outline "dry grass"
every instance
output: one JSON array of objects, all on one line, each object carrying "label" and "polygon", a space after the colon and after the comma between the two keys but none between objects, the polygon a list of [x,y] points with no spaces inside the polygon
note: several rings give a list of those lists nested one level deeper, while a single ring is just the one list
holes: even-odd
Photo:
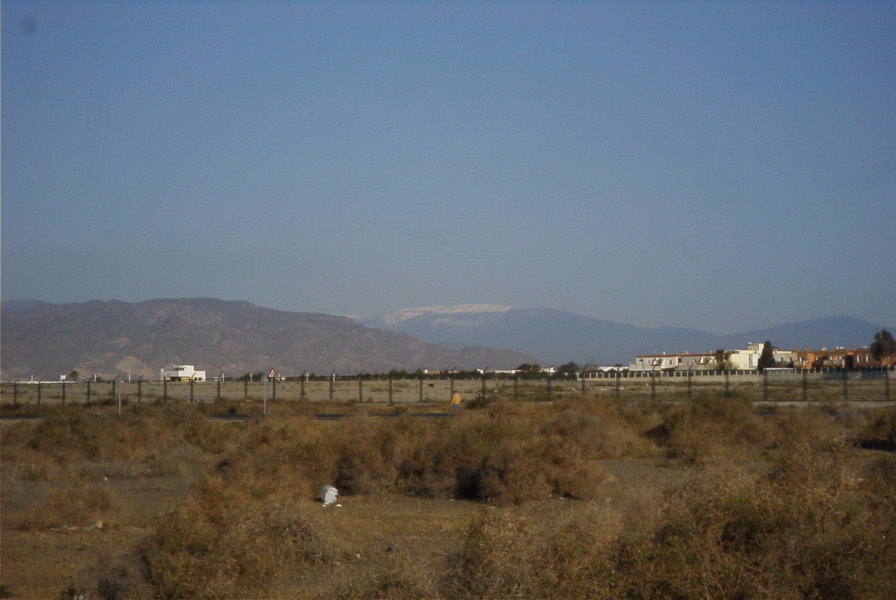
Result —
[{"label": "dry grass", "polygon": [[[42,419],[2,424],[2,596],[67,597],[86,592],[98,598],[217,598],[290,597],[317,598],[888,598],[896,597],[896,464],[893,453],[857,448],[856,441],[890,444],[896,439],[895,410],[831,404],[821,407],[755,407],[745,399],[699,395],[691,402],[668,404],[618,402],[590,396],[570,396],[551,403],[486,402],[455,417],[425,417],[405,407],[273,406],[267,418],[210,419],[222,406],[140,405],[119,416],[110,408],[55,408]],[[322,508],[314,498],[323,482],[341,489],[343,508]],[[334,420],[314,418],[315,413],[348,415]]]}]

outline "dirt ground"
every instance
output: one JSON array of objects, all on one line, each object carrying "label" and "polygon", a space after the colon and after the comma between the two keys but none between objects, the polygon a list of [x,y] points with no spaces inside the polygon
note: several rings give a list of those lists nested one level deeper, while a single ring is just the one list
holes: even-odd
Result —
[{"label": "dirt ground", "polygon": [[[810,432],[803,446],[825,452],[817,439],[840,448],[835,455],[857,473],[891,447],[836,445],[860,429],[867,432],[866,440],[884,442],[894,420],[891,409],[872,413],[846,406],[837,411],[783,412],[780,431],[754,415],[749,428],[732,432],[717,431],[718,419],[742,420],[749,407],[706,404],[691,415],[680,443],[685,450],[676,454],[613,424],[617,414],[595,399],[582,399],[597,418],[576,418],[577,412],[539,402],[495,415],[489,410],[462,412],[458,421],[451,419],[394,421],[397,429],[419,437],[421,431],[449,432],[440,425],[500,422],[499,436],[520,420],[528,427],[545,423],[575,436],[606,440],[605,453],[589,455],[626,457],[593,461],[600,467],[582,500],[547,498],[496,507],[480,502],[372,493],[341,496],[340,507],[323,507],[306,488],[291,496],[280,487],[275,501],[290,508],[290,515],[308,516],[315,539],[327,547],[326,560],[291,563],[263,587],[269,597],[344,598],[383,596],[377,582],[410,578],[408,597],[448,587],[428,583],[447,576],[488,510],[516,528],[512,539],[526,543],[549,531],[576,535],[586,521],[609,539],[622,529],[622,520],[648,520],[661,504],[657,496],[700,470],[686,450],[705,451],[702,444],[708,437],[733,470],[761,465],[766,436]],[[0,420],[0,433],[14,460],[0,455],[0,598],[73,598],[88,591],[91,598],[151,598],[158,592],[147,581],[141,552],[174,509],[197,496],[194,485],[225,459],[250,447],[282,452],[298,429],[280,427],[277,418],[262,420],[239,413],[223,416],[196,408],[174,413],[163,403],[151,419],[116,420],[114,405],[92,406],[88,424],[75,409],[57,424],[75,428],[80,422],[82,437],[65,436],[77,429],[49,428],[40,436],[28,437],[52,420],[24,419],[17,412]],[[68,514],[60,508],[60,490],[65,498],[98,496],[107,500],[99,521],[69,519],[34,524],[36,516]],[[152,455],[137,452],[131,464],[107,452],[103,461],[58,454],[61,440],[66,440],[65,451],[77,454],[86,440],[95,445],[113,438],[109,431],[117,432],[115,452],[124,452],[133,438],[152,450]],[[300,418],[319,425],[303,430],[314,436],[329,435],[345,416],[361,421],[353,405],[320,407],[332,419],[310,412]],[[130,588],[127,594],[98,594],[99,585],[110,573],[126,571]],[[636,413],[621,411],[627,419],[638,419],[638,429],[654,431],[659,407],[651,405]],[[184,447],[171,454],[172,442],[163,433],[176,425]],[[457,453],[466,454],[480,439],[457,436]],[[421,416],[448,416],[428,404],[417,407]],[[752,446],[732,449],[721,442],[735,436]],[[252,502],[221,504],[229,511],[241,511]],[[357,423],[347,420],[345,430],[357,436]],[[384,487],[367,489],[417,489],[426,494],[425,487]],[[410,427],[416,423],[435,423],[429,430]],[[482,437],[482,448],[490,449],[493,437]],[[400,416],[394,411],[376,413],[378,417]],[[215,493],[231,492],[223,482]],[[311,437],[313,448],[325,437]],[[394,422],[370,418],[370,424]],[[858,485],[857,474],[846,484]],[[235,432],[259,434],[258,439]],[[460,431],[490,431],[470,427]],[[149,464],[160,471],[153,477]],[[147,411],[132,410],[140,418]],[[234,444],[216,443],[231,438]]]},{"label": "dirt ground", "polygon": [[[9,481],[2,482],[2,516],[0,532],[0,580],[8,598],[57,598],[67,590],[83,590],[95,585],[100,573],[114,564],[136,564],[133,554],[143,540],[154,532],[156,522],[188,496],[193,476],[163,477],[96,481],[93,485],[107,487],[114,502],[108,521],[99,526],[64,527],[48,531],[32,531],[18,528],[30,507],[39,505],[55,482]],[[489,509],[484,504],[466,501],[423,499],[399,495],[379,496],[342,496],[339,507],[323,507],[312,498],[297,499],[311,511],[325,512],[330,545],[340,549],[340,559],[320,571],[319,577],[304,577],[302,585],[309,596],[319,596],[368,572],[381,571],[390,561],[411,559],[436,574],[445,569],[452,557],[462,550],[467,527],[478,512]],[[623,459],[600,461],[607,474],[599,502],[612,505],[657,492],[682,477],[684,470],[667,466],[654,459]],[[537,521],[561,518],[566,511],[584,510],[589,503],[555,498],[510,509]],[[282,582],[283,587],[294,589],[295,582]],[[151,589],[142,590],[149,597]]]}]

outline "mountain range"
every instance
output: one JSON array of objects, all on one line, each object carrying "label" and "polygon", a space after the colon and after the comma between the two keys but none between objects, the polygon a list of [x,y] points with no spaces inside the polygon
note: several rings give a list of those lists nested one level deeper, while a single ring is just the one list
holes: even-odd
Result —
[{"label": "mountain range", "polygon": [[509,306],[468,304],[453,306],[436,306],[405,309],[361,320],[367,326],[400,332],[430,343],[478,344],[490,347],[510,348],[539,357],[544,362],[556,365],[571,361],[581,364],[627,364],[639,354],[688,352],[693,353],[712,352],[717,349],[745,348],[748,343],[769,341],[778,348],[862,347],[872,343],[874,334],[883,326],[847,316],[835,316],[779,325],[772,328],[720,335],[696,329],[671,327],[647,328],[587,317],[559,310],[514,308]]},{"label": "mountain range", "polygon": [[137,303],[98,300],[81,303],[53,304],[36,301],[3,302],[0,360],[3,379],[23,378],[54,379],[75,369],[82,375],[95,373],[106,378],[128,374],[149,379],[157,378],[161,368],[174,364],[191,364],[213,376],[222,372],[229,377],[276,368],[284,376],[308,373],[327,374],[333,371],[340,374],[426,369],[471,369],[487,365],[509,369],[525,362],[537,362],[537,358],[511,350],[496,350],[470,345],[441,346],[423,342],[401,333],[366,327],[347,317],[313,313],[286,312],[260,307],[248,302],[196,299],[160,299]]},{"label": "mountain range", "polygon": [[858,347],[868,345],[882,326],[843,315],[780,325],[773,328],[723,335],[687,328],[645,328],[548,309],[528,309],[486,304],[407,308],[363,320],[325,314],[279,311],[240,301],[194,298],[189,299],[160,299],[137,303],[96,300],[82,303],[54,304],[34,300],[2,302],[1,372],[4,379],[35,377],[53,379],[72,370],[109,378],[121,374],[156,378],[161,368],[174,364],[194,364],[197,369],[234,376],[276,368],[284,375],[373,372],[517,367],[520,363],[559,364],[572,361],[581,364],[628,364],[636,355],[667,352],[711,352],[719,348],[744,348],[747,343],[769,341],[778,348]]}]

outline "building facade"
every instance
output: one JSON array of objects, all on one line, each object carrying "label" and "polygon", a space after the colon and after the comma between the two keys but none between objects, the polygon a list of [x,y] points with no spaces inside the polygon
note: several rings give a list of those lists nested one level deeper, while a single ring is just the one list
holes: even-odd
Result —
[{"label": "building facade", "polygon": [[175,381],[206,381],[206,371],[199,371],[195,370],[194,365],[174,365],[171,370],[160,369],[160,380]]}]

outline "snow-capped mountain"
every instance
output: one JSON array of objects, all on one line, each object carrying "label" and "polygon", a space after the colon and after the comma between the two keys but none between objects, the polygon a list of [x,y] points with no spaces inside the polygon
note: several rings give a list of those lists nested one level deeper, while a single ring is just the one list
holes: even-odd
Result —
[{"label": "snow-capped mountain", "polygon": [[567,362],[607,364],[628,364],[638,354],[670,352],[711,352],[720,348],[732,349],[745,347],[748,342],[770,341],[777,347],[786,348],[850,346],[855,347],[869,344],[881,326],[846,316],[836,316],[786,324],[767,329],[720,335],[696,329],[671,327],[647,328],[586,317],[569,312],[547,309],[528,309],[486,304],[463,304],[452,306],[434,306],[403,309],[359,321],[370,327],[393,330],[430,343],[476,345],[494,348],[508,348],[534,356],[545,362],[556,364]]},{"label": "snow-capped mountain", "polygon": [[515,309],[511,306],[488,304],[462,304],[451,306],[437,305],[433,306],[401,309],[372,318],[369,322],[377,322],[381,328],[396,326],[404,322],[423,317],[430,319],[441,319],[441,323],[448,325],[475,325],[481,322],[477,315],[492,315],[496,313],[504,313]]}]

